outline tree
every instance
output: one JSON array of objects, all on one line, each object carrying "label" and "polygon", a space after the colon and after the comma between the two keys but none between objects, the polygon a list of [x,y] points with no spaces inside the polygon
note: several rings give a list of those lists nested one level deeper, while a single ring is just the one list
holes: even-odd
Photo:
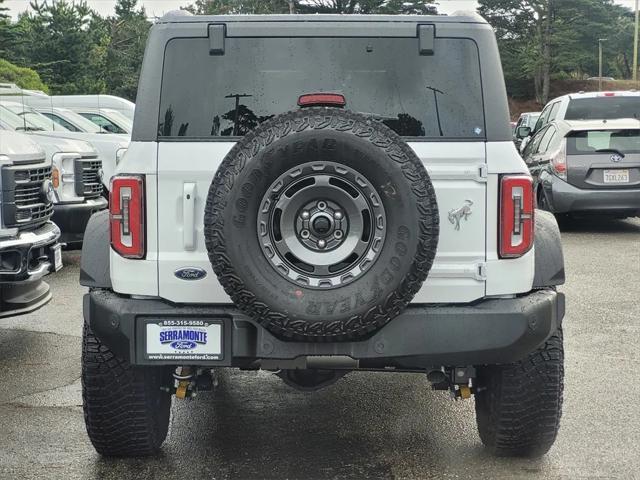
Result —
[{"label": "tree", "polygon": [[4,0],[0,0],[0,58],[12,58],[11,54],[19,38],[17,28],[11,22],[7,13],[8,9],[3,6]]},{"label": "tree", "polygon": [[144,8],[137,9],[137,0],[118,0],[115,9],[115,16],[107,18],[105,22],[106,48],[106,54],[103,79],[108,92],[134,101],[137,93],[137,86],[145,48],[147,36],[151,25],[147,20]]},{"label": "tree", "polygon": [[191,5],[184,8],[193,14],[202,15],[220,15],[243,14],[268,14],[289,13],[289,5],[287,1],[283,0],[197,0]]},{"label": "tree", "polygon": [[185,9],[195,14],[273,14],[298,13],[381,14],[437,14],[434,0],[417,0],[413,1],[395,0],[197,0]]},{"label": "tree", "polygon": [[37,72],[31,69],[17,66],[6,60],[0,58],[0,82],[13,83],[24,89],[39,90],[46,92],[48,92],[48,88],[42,81]]},{"label": "tree", "polygon": [[[629,24],[631,14],[629,10],[613,3],[613,0],[480,0],[478,10],[495,29],[501,52],[507,85],[512,87],[519,82],[533,82],[536,100],[543,104],[548,101],[551,78],[582,78],[595,75],[597,71],[597,52],[598,38],[615,38],[615,43],[622,54],[610,55],[608,61],[612,65],[620,64],[619,72],[624,70],[625,60],[630,57],[629,51],[632,46],[632,29]],[[625,29],[619,29],[626,18]],[[605,72],[612,68],[606,63]]]},{"label": "tree", "polygon": [[24,38],[16,53],[19,58],[24,59],[24,63],[38,72],[54,94],[75,94],[100,93],[104,91],[106,85],[95,75],[103,61],[104,51],[95,41],[94,33],[90,26],[93,16],[85,1],[78,1],[70,3],[66,0],[42,0],[33,0],[30,5],[34,12],[20,14],[18,25]]},{"label": "tree", "polygon": [[537,100],[541,103],[546,103],[549,91],[551,64],[551,34],[553,22],[554,8],[553,0],[480,0],[478,11],[495,29],[503,60],[503,68],[507,79],[533,78]]},{"label": "tree", "polygon": [[298,0],[296,9],[300,13],[327,13],[350,14],[436,14],[437,10],[433,0],[418,0],[414,1],[392,0]]}]

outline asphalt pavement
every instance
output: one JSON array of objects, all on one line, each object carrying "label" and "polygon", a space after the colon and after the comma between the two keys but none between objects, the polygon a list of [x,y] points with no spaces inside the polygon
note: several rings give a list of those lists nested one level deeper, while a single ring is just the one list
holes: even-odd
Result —
[{"label": "asphalt pavement", "polygon": [[145,479],[360,478],[621,478],[640,478],[640,220],[576,220],[562,228],[567,275],[567,315],[565,319],[566,379],[564,412],[558,440],[548,455],[539,460],[497,459],[485,453],[476,432],[473,400],[453,402],[446,392],[431,392],[424,377],[418,374],[366,373],[350,374],[332,386],[312,394],[294,391],[270,373],[225,371],[215,392],[202,394],[192,400],[174,401],[170,434],[159,456],[148,459],[111,460],[96,455],[85,433],[80,386],[81,305],[84,289],[78,285],[80,252],[64,253],[65,269],[49,278],[55,297],[47,307],[33,314],[0,320],[0,479]]}]

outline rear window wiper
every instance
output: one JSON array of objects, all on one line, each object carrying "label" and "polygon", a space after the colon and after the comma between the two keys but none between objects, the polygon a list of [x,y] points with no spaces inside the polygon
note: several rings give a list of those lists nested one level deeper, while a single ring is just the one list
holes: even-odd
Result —
[{"label": "rear window wiper", "polygon": [[598,149],[594,151],[597,153],[612,153],[620,155],[623,159],[625,156],[625,154],[619,150],[612,148],[604,148],[602,149]]}]

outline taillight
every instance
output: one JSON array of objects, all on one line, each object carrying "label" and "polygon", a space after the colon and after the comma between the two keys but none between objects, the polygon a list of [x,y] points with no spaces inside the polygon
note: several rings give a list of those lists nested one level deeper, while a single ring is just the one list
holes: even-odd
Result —
[{"label": "taillight", "polygon": [[110,226],[111,246],[117,253],[126,258],[139,259],[145,257],[144,194],[144,180],[143,176],[127,175],[120,175],[112,177],[110,192]]},{"label": "taillight", "polygon": [[566,180],[567,176],[567,166],[566,159],[567,161],[566,150],[566,140],[563,140],[560,149],[553,154],[552,153],[550,164],[552,170],[555,175],[564,180]]},{"label": "taillight", "polygon": [[530,177],[523,175],[503,176],[501,180],[500,207],[500,258],[513,258],[522,256],[532,248],[534,236],[534,206],[533,185]]}]

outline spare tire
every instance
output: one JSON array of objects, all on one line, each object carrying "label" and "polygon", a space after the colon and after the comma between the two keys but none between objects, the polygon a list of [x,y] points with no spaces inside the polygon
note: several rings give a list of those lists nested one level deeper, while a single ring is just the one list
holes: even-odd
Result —
[{"label": "spare tire", "polygon": [[439,229],[439,215],[434,188],[422,163],[410,147],[388,127],[366,116],[335,108],[311,107],[279,115],[263,123],[237,143],[224,159],[213,180],[208,195],[204,216],[206,245],[213,268],[221,284],[238,308],[280,338],[304,341],[335,341],[359,339],[378,329],[400,313],[417,293],[428,274],[436,253]]}]

